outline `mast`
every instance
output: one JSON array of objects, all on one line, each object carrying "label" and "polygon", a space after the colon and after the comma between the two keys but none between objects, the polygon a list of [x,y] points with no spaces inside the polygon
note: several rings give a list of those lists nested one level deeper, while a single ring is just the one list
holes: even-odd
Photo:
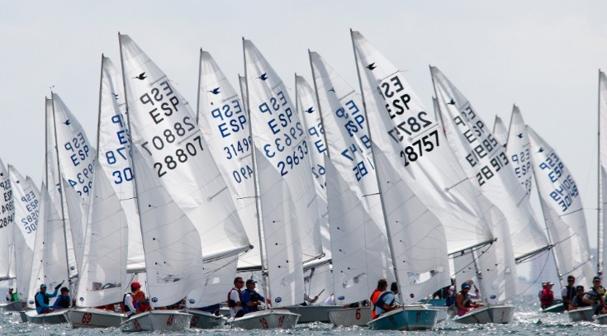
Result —
[{"label": "mast", "polygon": [[[123,56],[122,43],[120,38],[121,34],[118,31],[121,68],[122,78],[124,95],[125,97],[125,114],[127,119],[129,146],[129,154],[131,158],[131,163],[134,179],[132,180],[134,188],[135,193],[134,198],[136,202],[139,222],[140,230],[142,237],[142,244],[144,251],[144,257],[145,255],[145,241],[143,238],[143,230],[141,216],[141,208],[139,198],[138,185],[136,176],[137,176],[133,154],[133,149],[135,145],[132,138],[132,130],[130,117],[128,109],[128,98],[125,75],[124,68],[124,61]],[[144,258],[144,264],[147,270],[147,258]]]},{"label": "mast", "polygon": [[96,154],[97,162],[99,159],[99,155],[100,148],[99,144],[100,134],[101,110],[101,105],[102,105],[101,101],[102,95],[103,77],[103,73],[105,58],[104,54],[102,52],[101,59],[100,79],[99,84],[98,114],[97,131],[96,150]]},{"label": "mast", "polygon": [[598,75],[598,96],[597,111],[597,274],[601,277],[602,271],[601,262],[605,262],[601,258],[603,250],[601,243],[601,235],[604,230],[602,223],[602,195],[601,162],[601,71],[599,68]]},{"label": "mast", "polygon": [[48,135],[48,115],[49,111],[47,109],[47,103],[49,99],[45,95],[45,115],[44,119],[45,123],[45,183],[48,189]]},{"label": "mast", "polygon": [[[326,130],[322,113],[322,108],[320,102],[318,90],[317,85],[316,73],[315,73],[312,61],[312,57],[310,49],[308,49],[308,56],[309,62],[311,69],[314,88],[316,102],[319,114],[320,120],[321,125],[323,130]],[[326,154],[329,159],[330,159],[330,151],[328,148],[329,145],[327,141],[326,135],[326,131],[323,131],[322,134],[324,142],[327,147]]]},{"label": "mast", "polygon": [[254,194],[257,216],[258,238],[259,236],[261,266],[262,282],[266,298],[270,298],[270,281],[266,269],[265,252],[264,254],[265,246],[263,239],[260,205],[260,199],[258,195],[258,174],[256,157],[255,152],[256,152],[253,133],[252,130],[252,122],[251,117],[249,87],[246,52],[245,45],[245,38],[242,37],[243,56],[244,66],[244,74],[246,86],[245,88],[246,94],[246,107],[249,125],[249,131],[251,139],[253,174],[254,190]]},{"label": "mast", "polygon": [[64,197],[65,189],[64,191],[63,177],[61,171],[59,155],[58,146],[57,134],[56,119],[54,97],[55,94],[51,90],[51,96],[53,119],[54,134],[55,144],[55,150],[57,162],[57,169],[60,194],[59,192],[61,208],[61,218],[63,225],[63,230],[65,250],[66,268],[67,272],[68,284],[71,289],[72,285],[72,280],[70,276],[70,271],[68,251],[68,244],[66,222],[65,218]]},{"label": "mast", "polygon": [[[387,216],[384,199],[379,176],[379,170],[375,168],[375,173],[383,216],[390,253],[392,264],[394,271],[395,279],[399,287],[398,294],[399,302],[404,303],[402,292],[402,283],[399,278],[396,261],[396,256],[394,252],[393,243]],[[353,36],[353,30],[350,28],[350,32],[356,67],[363,108],[365,116],[365,123],[368,130],[368,134],[371,145],[371,153],[373,161],[377,168],[377,162],[375,158],[375,153],[369,121],[368,117],[366,101],[361,78],[358,56]]]},{"label": "mast", "polygon": [[196,122],[197,126],[199,122],[200,108],[200,96],[201,78],[202,68],[201,70],[202,64],[202,56],[203,50],[204,49],[200,48],[199,53],[199,67],[198,76],[197,93],[196,114]]}]

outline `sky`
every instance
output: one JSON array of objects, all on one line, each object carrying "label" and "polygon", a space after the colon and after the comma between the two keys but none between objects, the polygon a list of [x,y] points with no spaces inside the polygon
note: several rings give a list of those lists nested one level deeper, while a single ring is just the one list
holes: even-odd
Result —
[{"label": "sky", "polygon": [[227,75],[234,79],[243,71],[241,37],[252,39],[290,88],[294,71],[311,80],[306,49],[318,51],[354,88],[357,84],[349,28],[358,30],[406,74],[410,83],[431,110],[432,86],[427,65],[437,65],[464,94],[489,125],[497,114],[508,123],[513,102],[519,106],[526,121],[555,148],[575,177],[585,205],[591,246],[596,246],[597,72],[599,68],[607,69],[607,1],[496,1],[476,0],[442,1],[377,0],[371,1],[348,0],[196,1],[116,0],[94,1],[3,1],[0,13],[0,158],[40,182],[44,172],[44,99],[52,86],[87,130],[90,141],[96,139],[100,61],[102,52],[119,63],[117,32],[129,34],[150,57],[175,81],[180,92],[193,104],[196,100],[198,49],[203,48],[212,54]]}]

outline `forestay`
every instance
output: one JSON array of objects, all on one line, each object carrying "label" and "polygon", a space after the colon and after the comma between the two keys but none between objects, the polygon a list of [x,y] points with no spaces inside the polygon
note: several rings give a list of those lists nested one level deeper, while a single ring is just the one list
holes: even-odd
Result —
[{"label": "forestay", "polygon": [[[475,193],[459,169],[455,160],[445,144],[439,124],[422,106],[401,73],[357,32],[352,32],[353,45],[363,93],[366,100],[366,110],[378,173],[388,232],[392,237],[392,254],[399,257],[394,262],[402,289],[407,291],[410,283],[421,284],[424,280],[441,287],[449,284],[448,268],[446,253],[460,250],[491,241],[491,233],[480,218],[481,212],[475,208]],[[427,289],[420,285],[426,292],[421,291],[417,297],[404,296],[403,300],[409,302],[428,295]],[[439,249],[436,254],[428,252],[425,248]],[[451,240],[445,242],[445,231]]]},{"label": "forestay", "polygon": [[[121,110],[125,107],[122,102],[124,98],[117,86],[116,70],[108,57],[102,56],[98,129],[98,141],[97,146],[99,159],[95,164],[96,173],[93,179],[92,194],[84,241],[84,248],[80,272],[76,304],[85,307],[97,307],[121,301],[123,293],[128,289],[127,268],[129,233],[129,222],[126,209],[130,210],[129,216],[135,216],[131,220],[132,225],[139,225],[139,219],[133,203],[133,174],[130,161],[126,120]],[[133,237],[137,241],[141,242],[141,238]]]},{"label": "forestay", "polygon": [[235,90],[209,52],[200,50],[200,64],[197,118],[199,127],[213,157],[229,188],[248,238],[254,247],[245,254],[241,255],[239,261],[239,267],[257,267],[261,266],[259,239],[257,229],[257,219],[253,178],[252,150],[252,143],[249,131],[248,118],[242,101]]},{"label": "forestay", "polygon": [[394,279],[393,269],[385,232],[385,226],[375,174],[375,168],[370,151],[370,141],[359,94],[354,90],[315,52],[310,52],[310,61],[321,113],[324,132],[328,146],[329,157],[326,161],[326,171],[328,210],[331,238],[332,259],[335,296],[337,304],[343,304],[366,300],[375,287],[379,278]]},{"label": "forestay", "polygon": [[[449,143],[465,172],[488,200],[500,210],[507,220],[507,227],[509,231],[505,231],[505,236],[499,235],[498,239],[504,240],[504,248],[509,249],[512,245],[513,251],[506,251],[506,268],[513,268],[508,259],[518,259],[527,257],[545,250],[548,245],[547,239],[533,215],[532,208],[527,200],[528,194],[519,184],[504,148],[491,133],[485,123],[469,102],[438,68],[430,66],[431,71],[439,104],[445,125],[446,132]],[[494,223],[493,228],[496,236],[503,226]]]},{"label": "forestay", "polygon": [[67,281],[68,277],[68,267],[66,264],[66,257],[64,229],[64,224],[62,218],[57,211],[57,207],[52,202],[45,184],[42,184],[40,195],[40,210],[38,220],[38,224],[34,247],[33,260],[27,297],[28,306],[34,309],[34,295],[38,291],[41,284],[45,284],[50,291],[54,290],[54,287],[63,281]]},{"label": "forestay", "polygon": [[[179,301],[193,289],[199,287],[203,277],[203,258],[208,261],[237,255],[249,249],[249,243],[226,185],[196,124],[195,115],[187,102],[177,91],[174,85],[147,55],[126,35],[119,35],[129,121],[133,147],[133,160],[135,168],[138,205],[140,212],[149,289],[153,306],[166,306]],[[196,304],[198,296],[187,299],[189,303]],[[224,292],[215,302],[225,301]],[[230,279],[224,279],[223,284],[230,283]]]},{"label": "forestay", "polygon": [[13,166],[9,165],[8,170],[14,198],[15,218],[15,227],[13,232],[15,253],[15,275],[17,279],[16,290],[20,297],[25,301],[29,288],[30,276],[32,272],[33,253],[38,223],[39,207],[39,193],[32,181],[28,178],[23,178],[21,174]]},{"label": "forestay", "polygon": [[313,149],[305,134],[304,126],[296,112],[285,86],[272,68],[250,40],[243,39],[248,101],[253,139],[260,214],[260,223],[263,234],[264,263],[268,276],[269,290],[274,306],[283,306],[303,303],[303,262],[322,256],[320,233],[321,213],[317,195],[315,191],[309,158]]},{"label": "forestay", "polygon": [[14,277],[14,261],[13,240],[13,233],[15,213],[13,197],[13,192],[12,190],[8,172],[2,161],[0,159],[0,280],[7,280]]},{"label": "forestay", "polygon": [[591,283],[593,275],[586,224],[582,202],[579,190],[570,172],[558,155],[547,143],[528,126],[527,126],[533,170],[545,221],[555,249],[556,261],[561,272],[560,277],[566,276],[570,274],[575,276],[576,283],[585,284]]}]

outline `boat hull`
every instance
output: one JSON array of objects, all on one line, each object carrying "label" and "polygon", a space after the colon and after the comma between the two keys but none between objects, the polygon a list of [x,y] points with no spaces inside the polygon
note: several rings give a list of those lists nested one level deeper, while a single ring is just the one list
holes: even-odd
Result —
[{"label": "boat hull", "polygon": [[565,308],[563,303],[557,303],[553,305],[546,308],[542,310],[542,313],[561,313],[565,311]]},{"label": "boat hull", "polygon": [[134,315],[121,324],[121,330],[125,332],[137,332],[144,331],[148,332],[155,331],[183,331],[190,326],[192,315],[184,312],[173,310],[154,310],[152,311],[146,312]]},{"label": "boat hull", "polygon": [[4,303],[0,304],[0,311],[7,311],[18,312],[23,310],[27,307],[25,302],[7,302],[9,303]]},{"label": "boat hull", "polygon": [[603,325],[607,325],[607,314],[603,314],[595,316],[596,322],[597,323]]},{"label": "boat hull", "polygon": [[93,308],[76,308],[68,310],[65,314],[67,320],[73,328],[98,328],[119,327],[123,321],[127,320],[126,314],[118,313],[111,311]]},{"label": "boat hull", "polygon": [[64,314],[68,310],[64,309],[56,310],[52,312],[44,314],[37,314],[36,310],[31,310],[24,313],[27,322],[35,324],[57,324],[66,323],[67,321]]},{"label": "boat hull", "polygon": [[335,308],[329,311],[329,316],[330,322],[337,326],[343,326],[347,327],[352,326],[366,326],[371,318],[371,307],[358,307],[354,308]]},{"label": "boat hull", "polygon": [[448,319],[449,315],[449,307],[445,306],[430,306],[429,309],[432,309],[437,311],[437,323],[443,322],[444,321]]},{"label": "boat hull", "polygon": [[307,306],[292,306],[286,307],[290,312],[301,315],[298,321],[299,324],[306,323],[319,322],[326,323],[330,323],[329,315],[329,311],[334,309],[337,307],[332,305],[318,306],[309,305]]},{"label": "boat hull", "polygon": [[431,330],[436,326],[438,315],[438,310],[426,308],[422,306],[415,306],[409,307],[405,306],[383,314],[379,317],[368,322],[367,324],[371,330],[397,330],[401,331],[424,330]]},{"label": "boat hull", "polygon": [[264,310],[247,314],[242,317],[232,320],[230,324],[233,328],[248,329],[246,330],[257,329],[291,329],[295,327],[300,316],[287,310],[279,309],[271,309],[269,310]]},{"label": "boat hull", "polygon": [[505,324],[510,323],[512,320],[514,311],[514,307],[509,305],[493,305],[475,309],[464,315],[455,317],[454,320],[456,322],[466,324],[484,324],[488,323]]},{"label": "boat hull", "polygon": [[226,318],[220,315],[218,316],[208,312],[193,309],[189,309],[184,312],[192,315],[190,326],[191,328],[204,329],[208,329],[221,328],[225,326],[226,322]]},{"label": "boat hull", "polygon": [[577,309],[568,311],[568,314],[570,321],[574,322],[585,321],[593,321],[593,314],[594,310],[593,307],[585,307]]}]

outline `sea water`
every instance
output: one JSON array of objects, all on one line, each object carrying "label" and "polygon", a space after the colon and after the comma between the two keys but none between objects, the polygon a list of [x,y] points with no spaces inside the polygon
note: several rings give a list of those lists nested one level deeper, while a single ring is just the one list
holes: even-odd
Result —
[{"label": "sea water", "polygon": [[[505,335],[607,335],[607,325],[599,325],[587,322],[577,323],[570,322],[566,314],[544,314],[539,311],[538,305],[524,304],[517,304],[513,322],[506,325],[462,325],[449,320],[438,324],[436,330],[421,332],[406,332],[407,335],[470,335],[476,336]],[[269,331],[257,330],[252,331],[228,329],[218,330],[201,330],[191,329],[181,333],[168,333],[172,335],[193,335],[244,336],[253,335],[258,336],[273,335],[318,336],[345,335],[345,336],[401,335],[405,332],[396,332],[372,331],[365,328],[353,327],[348,328],[340,327],[334,327],[330,324],[316,323],[297,325],[294,330],[273,330]],[[73,329],[67,324],[43,326],[20,322],[18,313],[1,313],[0,318],[0,335],[82,335],[87,336],[106,335],[127,335],[116,329]],[[136,333],[132,335],[143,335],[147,334],[160,335],[160,333]]]}]

